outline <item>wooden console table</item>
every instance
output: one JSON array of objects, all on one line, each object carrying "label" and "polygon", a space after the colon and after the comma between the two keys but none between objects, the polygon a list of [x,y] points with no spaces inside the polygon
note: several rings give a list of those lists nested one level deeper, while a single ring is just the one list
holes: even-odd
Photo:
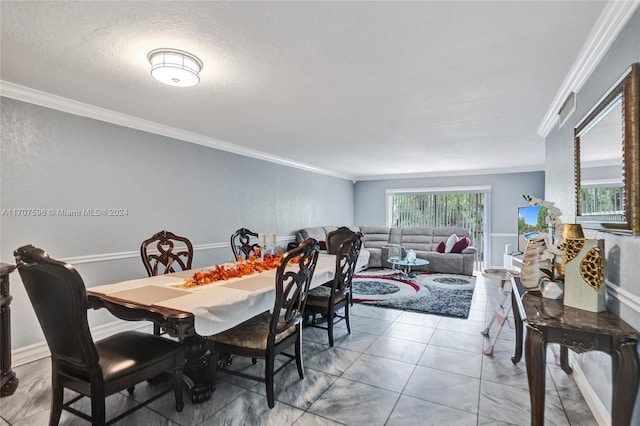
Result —
[{"label": "wooden console table", "polygon": [[529,293],[525,290],[517,276],[512,279],[515,304],[513,309],[517,310],[522,320],[527,323],[527,334],[525,344],[525,355],[531,402],[531,426],[544,426],[546,351],[546,343],[559,343],[561,347],[561,367],[567,374],[572,373],[567,360],[568,349],[580,353],[596,350],[610,354],[612,358],[612,378],[613,382],[612,411],[612,426],[628,426],[630,423],[639,382],[639,359],[637,350],[638,332],[617,316],[607,312],[595,313],[565,306],[561,301],[543,298],[539,292]]},{"label": "wooden console table", "polygon": [[0,397],[12,395],[15,391],[18,385],[19,381],[16,375],[11,368],[11,334],[10,311],[10,304],[13,298],[9,293],[9,274],[16,268],[15,265],[2,263],[0,266]]}]

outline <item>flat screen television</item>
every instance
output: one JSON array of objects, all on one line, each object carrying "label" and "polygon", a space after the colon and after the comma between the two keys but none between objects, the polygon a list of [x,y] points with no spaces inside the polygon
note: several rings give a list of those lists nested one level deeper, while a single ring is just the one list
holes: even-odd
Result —
[{"label": "flat screen television", "polygon": [[518,251],[522,253],[526,248],[527,242],[531,239],[543,233],[542,237],[548,238],[548,220],[547,222],[548,213],[546,207],[540,206],[527,206],[518,208]]}]

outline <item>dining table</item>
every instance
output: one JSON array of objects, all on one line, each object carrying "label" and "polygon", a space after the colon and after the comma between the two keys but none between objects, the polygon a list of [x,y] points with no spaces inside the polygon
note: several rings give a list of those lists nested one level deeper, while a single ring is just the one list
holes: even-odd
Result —
[{"label": "dining table", "polygon": [[[185,349],[185,364],[183,369],[186,387],[193,403],[203,402],[209,399],[213,391],[212,367],[209,363],[207,337],[229,329],[255,316],[272,309],[275,301],[276,269],[269,270],[201,285],[185,285],[194,274],[213,270],[216,265],[161,275],[135,279],[87,288],[87,295],[90,309],[108,309],[114,316],[127,321],[152,321],[170,336],[182,342]],[[332,280],[335,273],[335,256],[320,253],[310,286],[314,288]],[[298,268],[294,264],[286,268]]]}]

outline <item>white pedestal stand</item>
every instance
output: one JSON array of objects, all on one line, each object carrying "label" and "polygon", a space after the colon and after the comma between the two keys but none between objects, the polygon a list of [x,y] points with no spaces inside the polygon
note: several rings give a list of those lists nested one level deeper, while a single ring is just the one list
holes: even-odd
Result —
[{"label": "white pedestal stand", "polygon": [[[517,274],[517,271],[509,271],[505,269],[488,269],[483,272],[483,277],[491,279],[499,279],[501,280],[499,291],[501,298],[499,305],[495,308],[495,313],[485,328],[481,333],[484,337],[489,337],[490,330],[494,322],[497,322],[499,326],[496,333],[490,341],[490,345],[482,352],[486,355],[492,355],[493,353],[494,346],[512,308],[510,300],[512,290],[510,276]],[[509,299],[508,306],[505,306],[507,299]]]}]

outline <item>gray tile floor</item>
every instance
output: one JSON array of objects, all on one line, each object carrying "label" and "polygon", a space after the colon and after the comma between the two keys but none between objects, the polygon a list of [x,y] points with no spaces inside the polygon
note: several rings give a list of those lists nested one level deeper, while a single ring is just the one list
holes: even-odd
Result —
[{"label": "gray tile floor", "polygon": [[[488,280],[478,275],[470,316],[467,320],[356,305],[352,312],[352,335],[347,334],[343,323],[337,328],[335,348],[328,347],[325,330],[304,328],[304,344],[305,380],[299,380],[294,364],[290,364],[276,378],[276,406],[268,410],[263,384],[227,375],[220,375],[217,390],[209,401],[194,406],[187,397],[183,412],[176,413],[171,392],[116,424],[121,425],[297,425],[526,425],[530,424],[529,397],[524,359],[516,366],[510,361],[514,348],[513,322],[504,327],[491,357],[481,354],[489,340],[480,334],[497,305],[499,282]],[[0,400],[0,425],[46,425],[49,419],[50,375],[49,358],[14,368],[21,382],[15,394]],[[566,376],[555,362],[552,346],[548,357],[546,389],[546,425],[597,425],[571,376]],[[108,418],[131,405],[128,394],[124,392],[107,398]],[[143,398],[165,385],[149,385],[145,383],[136,387],[133,398]],[[65,425],[88,424],[64,411],[60,424]],[[233,365],[259,371],[262,363],[252,366],[248,360],[236,358]],[[88,411],[86,399],[81,406]]]}]

